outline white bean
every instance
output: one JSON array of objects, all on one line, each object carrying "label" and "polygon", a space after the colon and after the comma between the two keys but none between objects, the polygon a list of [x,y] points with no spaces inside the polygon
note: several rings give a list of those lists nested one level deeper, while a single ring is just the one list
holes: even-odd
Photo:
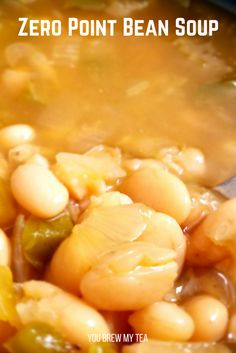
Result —
[{"label": "white bean", "polygon": [[107,192],[99,196],[92,196],[91,198],[91,202],[90,207],[108,207],[125,205],[129,205],[133,203],[131,199],[128,196],[117,191],[110,191],[112,192]]},{"label": "white bean", "polygon": [[179,156],[178,159],[179,164],[183,167],[184,172],[184,176],[188,179],[195,178],[195,179],[203,176],[205,172],[206,168],[205,156],[204,155],[201,150],[200,150],[196,148],[187,148],[182,151]]},{"label": "white bean", "polygon": [[33,141],[35,137],[35,133],[34,129],[30,126],[25,124],[17,124],[15,125],[11,125],[4,128],[0,130],[0,143],[2,147],[3,148],[7,150],[14,147],[19,146],[19,145],[29,143]]},{"label": "white bean", "polygon": [[33,155],[37,153],[38,149],[38,147],[34,145],[30,144],[23,144],[10,149],[8,153],[8,160],[12,167],[16,167],[16,166],[27,162]]},{"label": "white bean", "polygon": [[0,266],[9,266],[10,264],[11,256],[11,252],[10,243],[8,238],[4,231],[1,228],[0,230]]},{"label": "white bean", "polygon": [[42,155],[39,153],[37,153],[35,154],[27,160],[27,163],[31,163],[39,165],[45,168],[49,168],[49,163],[47,159]]},{"label": "white bean", "polygon": [[30,281],[25,283],[21,286],[22,296],[17,303],[16,307],[20,320],[23,325],[33,322],[43,322],[52,326],[67,339],[72,343],[84,349],[88,348],[89,342],[89,335],[94,334],[100,335],[109,333],[108,325],[102,315],[93,308],[88,305],[82,300],[65,292],[57,287],[42,281]]},{"label": "white bean", "polygon": [[69,195],[67,189],[57,179],[52,172],[41,166],[36,164],[27,163],[18,167],[13,173],[11,179],[11,188],[14,196],[18,203],[28,211],[34,215],[43,218],[50,218],[55,216],[62,212],[69,200]]},{"label": "white bean", "polygon": [[175,219],[163,213],[155,212],[150,211],[149,214],[147,227],[139,238],[139,241],[144,241],[149,242],[158,246],[158,247],[170,249],[174,250],[176,253],[176,260],[179,266],[178,272],[180,272],[183,264],[185,260],[186,252],[186,238],[183,233],[181,228],[175,220]]},{"label": "white bean", "polygon": [[191,199],[185,184],[176,176],[162,169],[153,169],[147,168],[135,172],[123,181],[120,187],[120,191],[126,194],[135,202],[141,202],[159,212],[165,213],[176,219],[179,224],[183,223],[190,213],[191,209]]},{"label": "white bean", "polygon": [[138,310],[143,308],[152,303],[162,299],[172,287],[177,276],[177,265],[175,261],[175,252],[171,250],[157,247],[156,245],[145,242],[140,242],[136,242],[123,244],[99,259],[91,269],[83,276],[80,287],[82,294],[88,303],[97,308],[103,310],[119,311]]},{"label": "white bean", "polygon": [[191,298],[185,302],[183,307],[187,311],[194,321],[195,327],[194,333],[192,337],[192,341],[209,342],[218,341],[224,337],[228,324],[228,312],[226,306],[217,299],[211,296],[207,295],[199,295]]},{"label": "white bean", "polygon": [[149,338],[166,341],[172,341],[183,342],[189,340],[193,334],[194,330],[194,323],[192,319],[188,313],[176,304],[172,303],[168,303],[161,301],[163,302],[157,302],[147,307],[132,314],[129,318],[129,322],[136,332],[139,333],[147,334]]}]

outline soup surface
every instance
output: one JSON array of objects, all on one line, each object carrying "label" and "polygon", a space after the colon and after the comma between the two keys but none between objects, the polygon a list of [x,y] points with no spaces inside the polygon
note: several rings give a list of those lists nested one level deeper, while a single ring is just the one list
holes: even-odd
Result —
[{"label": "soup surface", "polygon": [[176,17],[185,16],[189,18],[217,18],[220,22],[220,30],[212,38],[186,37],[177,37],[172,33],[167,37],[123,37],[119,31],[115,37],[86,38],[75,35],[71,37],[29,38],[16,36],[19,29],[18,17],[65,19],[70,16],[93,19],[117,17],[117,9],[110,8],[105,12],[82,11],[73,7],[66,8],[63,1],[58,2],[41,0],[27,6],[15,1],[1,3],[1,116],[0,121],[3,126],[10,123],[21,122],[29,123],[39,129],[39,142],[51,149],[83,152],[90,147],[100,143],[119,146],[126,152],[140,157],[155,157],[160,146],[189,145],[200,148],[206,155],[209,169],[205,183],[213,185],[235,173],[235,155],[236,151],[235,130],[235,57],[236,53],[235,20],[225,13],[198,1],[192,3],[190,9],[186,9],[172,2],[156,1],[149,5],[141,1],[142,10],[130,13],[122,7],[118,9],[121,14],[146,19],[169,19],[171,24]]}]

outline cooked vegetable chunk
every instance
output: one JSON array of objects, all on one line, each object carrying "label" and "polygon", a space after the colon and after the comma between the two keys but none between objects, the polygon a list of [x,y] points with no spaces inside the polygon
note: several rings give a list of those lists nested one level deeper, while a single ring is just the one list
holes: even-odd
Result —
[{"label": "cooked vegetable chunk", "polygon": [[91,195],[98,195],[104,193],[108,188],[106,183],[114,183],[116,179],[124,177],[126,174],[119,164],[119,161],[111,155],[106,153],[102,155],[91,154],[89,150],[86,154],[60,153],[56,156],[57,162],[54,168],[54,170],[57,176],[67,187],[74,198],[79,200]]},{"label": "cooked vegetable chunk", "polygon": [[37,268],[42,268],[51,257],[56,249],[63,240],[70,235],[73,227],[73,224],[69,215],[63,214],[52,220],[41,220],[36,218],[31,215],[25,223],[24,228],[21,236],[24,255],[27,261]]},{"label": "cooked vegetable chunk", "polygon": [[4,345],[7,350],[11,353],[66,353],[71,353],[75,352],[72,346],[64,340],[62,336],[56,332],[53,328],[48,325],[39,322],[25,325],[14,337],[13,337]]},{"label": "cooked vegetable chunk", "polygon": [[18,300],[16,307],[22,325],[37,322],[42,322],[46,324],[50,324],[54,328],[70,342],[84,349],[87,349],[89,345],[88,334],[105,334],[109,333],[109,329],[105,320],[101,314],[82,300],[69,294],[57,287],[42,281],[29,281],[20,286],[21,296]]},{"label": "cooked vegetable chunk", "polygon": [[95,344],[90,347],[87,352],[88,353],[117,353],[117,351],[113,348],[111,344],[103,343],[99,343],[101,344]]},{"label": "cooked vegetable chunk", "polygon": [[17,314],[15,307],[16,302],[14,292],[12,274],[9,268],[4,266],[0,266],[0,320],[2,321],[6,321],[13,325],[15,325],[18,323],[18,319]]}]

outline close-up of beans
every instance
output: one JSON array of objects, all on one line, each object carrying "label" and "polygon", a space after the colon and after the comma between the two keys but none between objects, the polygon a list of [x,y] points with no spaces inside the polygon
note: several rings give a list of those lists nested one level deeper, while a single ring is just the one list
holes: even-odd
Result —
[{"label": "close-up of beans", "polygon": [[[50,337],[50,345],[53,352],[85,351],[91,352],[118,352],[119,346],[108,344],[90,346],[88,338],[91,334],[98,335],[110,334],[116,325],[123,334],[130,332],[147,335],[149,342],[135,343],[141,347],[135,350],[135,345],[123,348],[123,352],[148,352],[152,344],[160,352],[183,352],[195,351],[204,352],[205,347],[212,345],[212,352],[228,352],[228,348],[219,345],[221,341],[233,342],[236,334],[235,321],[234,267],[229,264],[235,263],[235,221],[236,199],[227,200],[209,188],[211,195],[201,204],[201,198],[207,193],[204,188],[191,186],[170,169],[169,165],[158,159],[135,161],[118,149],[99,145],[82,154],[59,152],[52,160],[37,143],[37,132],[29,125],[12,125],[0,130],[2,151],[1,160],[6,171],[1,179],[1,192],[7,204],[11,205],[11,216],[5,217],[5,208],[0,208],[0,280],[0,319],[1,331],[0,340],[9,352],[45,352],[49,349],[44,341]],[[9,157],[13,149],[22,147],[35,151],[13,165]],[[186,152],[178,159],[181,166],[185,159]],[[199,274],[191,274],[191,268],[199,269]],[[161,348],[165,341],[173,345]],[[195,158],[196,151],[187,157]],[[133,171],[131,165],[138,165]],[[217,205],[212,209],[213,201]]]}]

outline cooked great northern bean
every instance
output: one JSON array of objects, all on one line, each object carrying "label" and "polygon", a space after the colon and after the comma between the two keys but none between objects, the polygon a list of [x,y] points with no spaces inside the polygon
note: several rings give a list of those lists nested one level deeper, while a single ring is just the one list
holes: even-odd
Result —
[{"label": "cooked great northern bean", "polygon": [[88,335],[94,333],[101,334],[105,334],[109,333],[109,328],[105,320],[100,313],[91,307],[90,307],[82,300],[71,295],[48,283],[39,281],[29,281],[31,282],[26,282],[18,288],[21,292],[16,307],[20,322],[23,325],[38,322],[42,322],[51,326],[63,336],[66,337],[69,342],[80,347],[85,348],[89,346]]},{"label": "cooked great northern bean", "polygon": [[175,220],[175,219],[163,213],[155,212],[150,212],[150,216],[148,222],[147,227],[139,238],[141,240],[156,244],[158,247],[165,248],[173,249],[176,253],[176,260],[179,266],[179,270],[180,272],[185,259],[186,247],[186,239],[180,226]]},{"label": "cooked great northern bean", "polygon": [[121,205],[109,207],[98,207],[87,210],[88,214],[84,218],[81,223],[75,226],[72,233],[59,247],[55,253],[49,266],[47,277],[52,282],[73,293],[78,294],[81,279],[91,267],[100,257],[119,245],[128,241],[132,242],[139,238],[147,226],[146,215],[146,209],[141,205],[135,203],[130,205]]},{"label": "cooked great northern bean", "polygon": [[185,310],[173,303],[161,302],[162,301],[154,303],[148,306],[142,310],[137,311],[129,317],[129,321],[131,325],[137,333],[142,332],[143,334],[147,333],[150,338],[158,340],[182,342],[187,341],[192,337],[195,328],[193,319],[191,317]]},{"label": "cooked great northern bean", "polygon": [[[196,228],[189,239],[190,243],[188,258],[189,262],[201,266],[207,266],[225,259],[230,255],[233,259],[235,255],[234,249],[235,245],[236,225],[236,220],[235,216],[236,208],[236,199],[231,199],[221,204],[216,211],[208,215]],[[199,256],[201,256],[202,261],[198,261]]]},{"label": "cooked great northern bean", "polygon": [[48,169],[44,168],[44,167],[34,163],[27,163],[18,167],[13,173],[11,179],[11,187],[13,195],[20,205],[33,215],[43,218],[50,218],[56,216],[64,210],[67,204],[69,199],[67,190]]},{"label": "cooked great northern bean", "polygon": [[0,133],[1,145],[1,147],[7,150],[14,147],[28,143],[33,141],[35,136],[35,132],[33,128],[30,126],[22,124],[17,124],[19,125],[14,125],[3,128]]},{"label": "cooked great northern bean", "polygon": [[[236,198],[228,199],[216,191],[216,186],[236,174],[236,81],[235,47],[236,27],[234,18],[213,5],[214,0],[1,0],[0,5],[0,279],[0,353],[234,353],[236,346]],[[122,36],[123,17],[134,19],[169,19],[169,36]],[[219,29],[213,36],[177,37],[174,32],[174,20],[179,17],[198,20],[215,19],[219,20]],[[81,26],[68,37],[66,26],[69,18],[91,20],[113,19],[117,21],[114,36],[80,36]],[[42,32],[52,19],[62,20],[62,35],[41,38],[17,37],[21,18],[44,20],[37,28]]]},{"label": "cooked great northern bean", "polygon": [[[178,273],[181,269],[184,261],[186,246],[186,240],[180,227],[175,220],[168,216],[154,211],[140,204],[132,204],[131,200],[121,193],[108,192],[103,196],[96,198],[99,206],[94,207],[95,198],[82,217],[79,225],[75,227],[71,236],[63,242],[59,248],[55,253],[49,267],[48,278],[53,282],[74,293],[78,293],[79,289],[79,283],[82,277],[96,261],[99,257],[124,242],[140,240],[154,244],[161,248],[171,249],[175,252],[178,265]],[[109,199],[110,208],[103,203],[107,204]]]},{"label": "cooked great northern bean", "polygon": [[193,333],[192,339],[196,341],[217,341],[221,339],[225,334],[228,323],[228,312],[226,307],[218,300],[213,297],[206,295],[199,295],[188,300],[184,303],[184,307],[186,311],[190,314],[193,319],[195,328]]},{"label": "cooked great northern bean", "polygon": [[175,252],[171,250],[157,247],[156,245],[145,242],[135,242],[131,244],[124,244],[108,253],[103,257],[86,273],[82,279],[80,287],[82,294],[88,302],[99,309],[115,311],[136,310],[144,307],[157,300],[161,300],[164,296],[171,288],[177,275],[177,265],[175,261]]},{"label": "cooked great northern bean", "polygon": [[170,173],[160,169],[161,170],[144,169],[134,173],[124,181],[121,186],[121,191],[131,197],[134,201],[143,203],[151,207],[157,211],[165,213],[173,217],[181,225],[189,215],[191,207],[190,197],[187,189],[185,185],[181,180]]},{"label": "cooked great northern bean", "polygon": [[11,252],[10,241],[9,239],[3,230],[0,229],[0,266],[9,266],[11,261]]}]

